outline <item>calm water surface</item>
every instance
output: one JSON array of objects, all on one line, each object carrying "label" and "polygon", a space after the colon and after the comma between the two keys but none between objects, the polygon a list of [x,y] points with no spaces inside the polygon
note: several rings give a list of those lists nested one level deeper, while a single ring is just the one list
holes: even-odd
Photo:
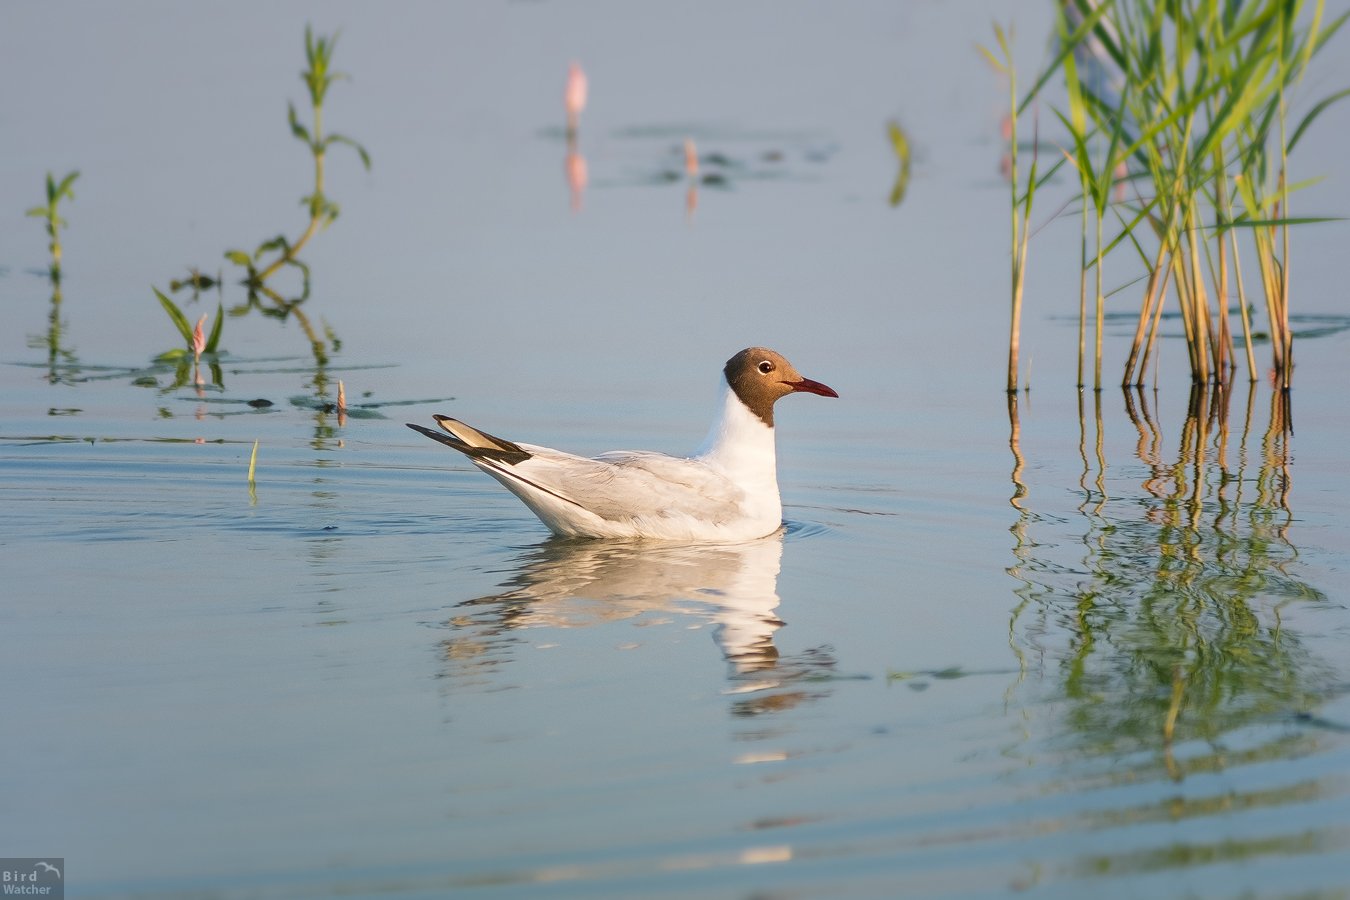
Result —
[{"label": "calm water surface", "polygon": [[[64,855],[72,897],[529,896],[608,897],[1350,897],[1350,633],[1345,400],[1344,225],[1298,236],[1298,384],[1288,407],[1263,384],[1191,397],[1180,375],[1185,348],[1168,343],[1160,391],[1080,395],[1072,386],[1077,235],[1052,222],[1037,239],[1025,337],[1035,388],[1010,407],[1003,392],[1006,199],[997,175],[1000,85],[972,51],[1003,4],[649,7],[553,4],[252,7],[154,4],[14,6],[0,46],[1,112],[0,221],[0,612],[6,740],[0,853]],[[493,481],[402,426],[444,411],[502,435],[584,452],[634,446],[688,453],[704,436],[722,361],[752,342],[776,346],[842,398],[793,397],[779,408],[780,475],[788,522],[782,534],[732,547],[655,547],[558,541]],[[152,358],[181,340],[150,293],[197,266],[214,277],[225,250],[301,229],[307,160],[285,125],[306,22],[342,33],[326,121],[371,149],[372,171],[334,149],[328,188],[344,212],[305,255],[314,279],[302,311],[341,342],[316,356],[296,317],[231,316],[200,386]],[[44,173],[78,169],[59,304],[53,304],[41,224],[20,214],[40,200]],[[589,182],[574,198],[558,106],[569,59],[584,60],[593,85],[578,144]],[[1350,194],[1336,158],[1350,123],[1343,111],[1304,144],[1308,174],[1330,172],[1316,211],[1344,215]],[[917,148],[912,181],[898,209],[886,202],[897,176],[884,125],[902,120]],[[691,212],[679,147],[692,134],[720,179],[701,184]],[[229,270],[221,292],[174,294],[191,318],[245,301]],[[1018,8],[1019,53],[1040,62],[1050,10]],[[59,32],[70,64],[53,72],[35,35]],[[1323,94],[1350,75],[1321,72]],[[351,410],[333,408],[340,379]]]}]

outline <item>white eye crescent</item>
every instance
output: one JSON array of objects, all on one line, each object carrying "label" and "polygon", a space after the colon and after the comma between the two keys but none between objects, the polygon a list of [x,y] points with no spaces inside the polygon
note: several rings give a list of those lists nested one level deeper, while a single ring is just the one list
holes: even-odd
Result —
[{"label": "white eye crescent", "polygon": [[774,370],[774,364],[768,360],[763,360],[758,365],[758,370],[761,372],[766,374]]}]

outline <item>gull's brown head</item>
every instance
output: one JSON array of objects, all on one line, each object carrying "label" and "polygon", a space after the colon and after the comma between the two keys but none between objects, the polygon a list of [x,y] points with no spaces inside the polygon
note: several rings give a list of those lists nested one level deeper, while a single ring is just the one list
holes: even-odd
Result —
[{"label": "gull's brown head", "polygon": [[827,385],[802,376],[785,357],[773,350],[760,347],[751,347],[739,352],[726,363],[724,374],[730,388],[749,409],[768,426],[773,427],[773,407],[775,402],[782,397],[795,392],[807,392],[829,397],[838,397],[837,393]]}]

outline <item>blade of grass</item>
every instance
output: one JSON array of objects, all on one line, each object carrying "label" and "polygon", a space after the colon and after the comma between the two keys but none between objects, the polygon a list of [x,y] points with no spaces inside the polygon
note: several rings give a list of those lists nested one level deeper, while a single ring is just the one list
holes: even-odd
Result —
[{"label": "blade of grass", "polygon": [[166,296],[157,289],[152,287],[153,291],[186,343],[191,346],[193,329],[180,309]]}]

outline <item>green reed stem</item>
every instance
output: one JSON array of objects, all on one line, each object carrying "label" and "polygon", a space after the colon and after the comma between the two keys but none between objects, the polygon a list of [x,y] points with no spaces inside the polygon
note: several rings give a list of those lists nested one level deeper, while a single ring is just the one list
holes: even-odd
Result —
[{"label": "green reed stem", "polygon": [[1025,192],[1019,194],[1018,122],[1020,111],[1018,103],[1016,72],[1008,38],[1001,26],[995,23],[994,30],[1001,54],[997,56],[983,46],[979,48],[992,65],[1007,76],[1009,85],[1009,169],[1011,225],[1010,284],[1011,290],[1009,345],[1006,390],[1014,394],[1018,388],[1020,341],[1020,325],[1023,302],[1025,268],[1029,242],[1029,226],[1037,180],[1037,151],[1033,146],[1033,156]]},{"label": "green reed stem", "polygon": [[50,258],[49,275],[53,285],[59,285],[61,278],[62,250],[59,231],[68,223],[60,216],[59,206],[64,199],[74,200],[72,186],[81,173],[72,170],[58,183],[49,171],[45,183],[46,203],[41,206],[35,206],[26,211],[26,216],[43,219],[48,237]]}]

